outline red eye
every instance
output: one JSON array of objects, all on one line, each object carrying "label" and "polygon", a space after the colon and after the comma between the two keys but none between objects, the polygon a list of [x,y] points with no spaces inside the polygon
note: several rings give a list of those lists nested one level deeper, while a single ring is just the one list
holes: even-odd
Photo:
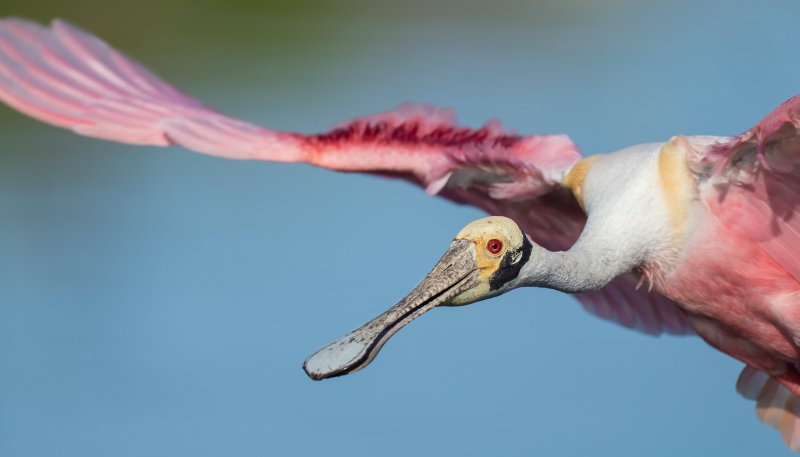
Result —
[{"label": "red eye", "polygon": [[501,241],[496,239],[491,239],[487,244],[487,248],[491,253],[495,254],[499,253],[502,249],[503,245]]}]

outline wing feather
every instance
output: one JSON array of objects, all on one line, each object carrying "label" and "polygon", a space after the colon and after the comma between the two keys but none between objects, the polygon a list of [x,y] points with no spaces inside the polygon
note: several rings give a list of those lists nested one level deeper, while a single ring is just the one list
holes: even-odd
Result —
[{"label": "wing feather", "polygon": [[710,192],[718,193],[719,203],[716,216],[730,220],[728,213],[734,214],[740,222],[735,225],[737,231],[755,242],[791,276],[800,281],[800,201],[800,96],[795,96],[782,104],[753,127],[740,135],[711,146],[699,154],[695,161],[712,165],[716,173],[711,179],[714,185]]},{"label": "wing feather", "polygon": [[[226,158],[303,162],[338,171],[365,172],[404,179],[457,203],[473,205],[489,213],[511,217],[540,244],[550,250],[566,250],[578,239],[587,218],[571,193],[559,184],[563,176],[582,156],[577,147],[564,135],[516,135],[493,120],[476,129],[458,125],[453,111],[425,105],[404,105],[394,110],[348,121],[334,126],[329,132],[313,135],[279,132],[227,117],[184,94],[99,39],[58,19],[48,28],[20,19],[0,19],[0,100],[29,116],[83,135],[126,143],[158,146],[179,145],[198,152]],[[636,280],[628,275],[612,282],[601,291],[577,296],[588,311],[625,326],[654,334],[665,332],[683,334],[691,328],[675,304],[654,293],[635,289]]]},{"label": "wing feather", "polygon": [[576,297],[587,311],[601,318],[610,320],[620,325],[652,335],[659,335],[663,333],[678,335],[691,335],[695,333],[691,324],[682,310],[673,302],[657,292],[648,290],[642,287],[637,288],[638,280],[630,272],[617,278],[600,290],[576,295]]}]

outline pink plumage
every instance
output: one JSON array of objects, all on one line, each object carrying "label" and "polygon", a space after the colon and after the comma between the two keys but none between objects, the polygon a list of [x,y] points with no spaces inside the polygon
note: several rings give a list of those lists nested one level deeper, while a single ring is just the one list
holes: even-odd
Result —
[{"label": "pink plumage", "polygon": [[[19,19],[0,20],[0,99],[16,109],[42,121],[88,136],[127,143],[158,146],[179,145],[195,151],[226,158],[302,162],[338,171],[371,173],[403,179],[424,188],[426,192],[512,219],[541,246],[554,251],[567,250],[578,240],[588,219],[572,192],[560,183],[583,155],[565,135],[519,135],[492,121],[477,129],[458,125],[453,112],[426,105],[410,105],[338,124],[326,133],[310,135],[276,131],[225,116],[178,91],[102,41],[64,22],[54,21],[50,29]],[[698,334],[713,346],[747,364],[736,387],[744,397],[757,400],[759,418],[780,430],[791,449],[800,450],[800,374],[797,370],[800,330],[800,220],[796,215],[800,197],[800,118],[800,95],[784,103],[747,132],[727,140],[697,146],[688,164],[699,184],[699,215],[694,215],[690,245],[677,268],[663,276],[657,267],[650,281],[656,288],[638,287],[643,282],[627,272],[598,290],[575,295],[585,309],[597,316],[651,334]]]},{"label": "pink plumage", "polygon": [[[568,192],[549,177],[562,174],[583,157],[566,135],[517,135],[493,121],[476,130],[458,125],[453,111],[425,105],[405,104],[394,110],[337,124],[327,133],[308,135],[275,131],[224,116],[165,83],[144,68],[95,37],[67,23],[56,20],[49,29],[20,19],[5,19],[0,22],[0,99],[18,110],[44,122],[73,130],[78,134],[127,143],[158,146],[179,145],[198,152],[228,158],[290,162],[301,161],[337,171],[368,172],[405,179],[453,201],[474,205],[490,213],[512,217],[545,248],[560,250],[569,248],[581,233],[586,217]],[[635,289],[635,278],[617,280],[600,291],[579,295],[578,300],[593,314],[651,334],[669,333],[678,334],[692,333],[691,327],[674,304],[656,292]],[[461,186],[444,188],[444,184],[454,175],[475,177]]]}]

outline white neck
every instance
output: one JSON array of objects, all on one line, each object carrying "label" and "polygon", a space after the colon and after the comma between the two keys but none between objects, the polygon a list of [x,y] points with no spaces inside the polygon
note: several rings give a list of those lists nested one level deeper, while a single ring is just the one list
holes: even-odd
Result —
[{"label": "white neck", "polygon": [[532,256],[521,272],[521,286],[528,286],[549,288],[568,293],[581,293],[600,289],[617,276],[631,270],[635,266],[621,255],[619,251],[598,249],[579,242],[568,251],[564,252],[552,252],[534,244]]}]

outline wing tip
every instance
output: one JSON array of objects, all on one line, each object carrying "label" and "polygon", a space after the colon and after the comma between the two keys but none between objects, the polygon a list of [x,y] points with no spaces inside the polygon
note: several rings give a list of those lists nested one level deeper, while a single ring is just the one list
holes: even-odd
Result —
[{"label": "wing tip", "polygon": [[756,414],[763,423],[779,431],[787,447],[796,452],[800,451],[800,398],[793,392],[799,386],[795,385],[795,389],[790,389],[781,381],[770,376],[766,373],[747,365],[738,378],[736,387],[738,392],[745,398],[756,401]]}]

